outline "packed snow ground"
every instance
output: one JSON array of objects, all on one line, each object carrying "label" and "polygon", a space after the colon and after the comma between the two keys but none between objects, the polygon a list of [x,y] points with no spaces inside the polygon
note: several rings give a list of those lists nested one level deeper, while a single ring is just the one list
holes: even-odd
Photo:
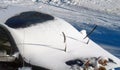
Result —
[{"label": "packed snow ground", "polygon": [[103,11],[108,13],[117,14],[115,15],[120,15],[120,0],[5,0],[0,0],[0,3],[5,3],[9,4],[14,3],[14,4],[18,3],[21,4],[19,3],[24,4],[22,3],[26,4],[24,3],[31,4],[33,3],[31,2],[34,1],[33,2],[38,1],[46,3],[50,2],[48,3],[54,4],[61,5],[65,3],[65,4],[69,4],[79,6],[85,7],[90,9],[95,10]]}]

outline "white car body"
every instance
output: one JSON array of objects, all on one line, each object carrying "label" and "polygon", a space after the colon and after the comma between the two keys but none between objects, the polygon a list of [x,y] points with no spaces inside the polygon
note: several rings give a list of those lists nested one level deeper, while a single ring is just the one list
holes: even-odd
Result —
[{"label": "white car body", "polygon": [[[35,11],[32,9],[17,7],[11,6],[13,7],[8,7],[8,8],[4,10],[0,10],[0,15],[1,13],[0,20],[0,26],[3,26],[8,29],[8,30],[13,37],[13,39],[14,39],[20,54],[24,59],[24,61],[33,65],[42,67],[54,70],[70,70],[70,66],[66,65],[65,62],[69,60],[83,58],[91,57],[95,57],[104,56],[112,59],[118,64],[111,64],[107,65],[107,70],[115,68],[120,67],[120,59],[119,59],[108,52],[91,40],[90,39],[88,44],[85,43],[87,42],[89,38],[88,37],[84,39],[84,38],[86,35],[85,29],[80,32],[77,30],[71,25],[62,19],[56,17],[55,16],[53,20],[49,20],[41,23],[33,24],[27,27],[21,28],[22,27],[16,28],[12,28],[5,24],[8,19],[23,12],[31,11]],[[66,38],[66,42],[64,42],[64,37],[63,33],[65,34]],[[16,9],[15,11],[10,9]],[[66,52],[65,50],[66,47]]]}]

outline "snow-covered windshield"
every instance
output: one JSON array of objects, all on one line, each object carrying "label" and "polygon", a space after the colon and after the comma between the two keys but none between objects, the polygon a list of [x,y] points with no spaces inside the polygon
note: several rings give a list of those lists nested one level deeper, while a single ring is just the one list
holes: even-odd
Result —
[{"label": "snow-covered windshield", "polygon": [[51,20],[54,20],[54,17],[50,15],[38,12],[34,11],[30,11],[28,12],[24,12],[18,15],[12,17],[8,19],[5,23],[6,25],[12,28],[25,28],[30,26],[33,25],[44,22]]}]

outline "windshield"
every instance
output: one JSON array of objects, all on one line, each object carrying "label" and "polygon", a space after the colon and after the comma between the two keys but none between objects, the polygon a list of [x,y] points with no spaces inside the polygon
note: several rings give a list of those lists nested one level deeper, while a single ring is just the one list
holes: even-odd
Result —
[{"label": "windshield", "polygon": [[6,25],[12,28],[25,28],[30,26],[33,25],[44,22],[51,20],[54,20],[54,17],[50,15],[38,12],[34,11],[30,11],[28,12],[24,12],[18,15],[12,17],[8,19],[5,23]]}]

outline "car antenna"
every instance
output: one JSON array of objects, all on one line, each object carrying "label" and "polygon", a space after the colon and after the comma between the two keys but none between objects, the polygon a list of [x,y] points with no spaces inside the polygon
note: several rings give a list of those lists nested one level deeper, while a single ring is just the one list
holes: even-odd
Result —
[{"label": "car antenna", "polygon": [[97,25],[95,25],[91,31],[82,39],[84,39],[91,35],[93,32],[97,27]]}]

